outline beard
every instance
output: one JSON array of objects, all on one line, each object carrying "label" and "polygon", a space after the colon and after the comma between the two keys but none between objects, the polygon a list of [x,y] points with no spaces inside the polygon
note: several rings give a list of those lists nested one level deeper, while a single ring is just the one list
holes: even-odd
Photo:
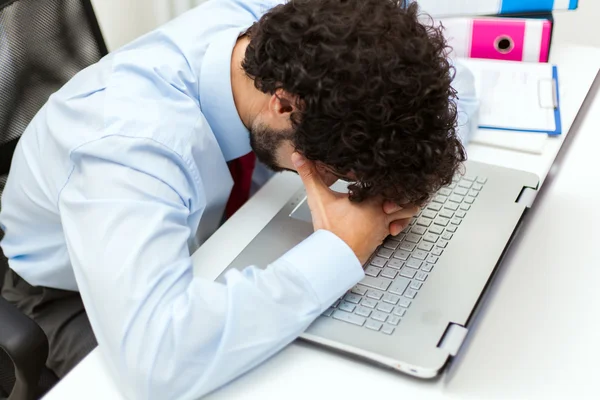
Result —
[{"label": "beard", "polygon": [[267,125],[257,121],[252,127],[250,131],[250,145],[258,160],[274,172],[282,172],[284,169],[277,163],[277,152],[279,148],[281,148],[285,141],[291,141],[293,137],[293,130],[276,130],[269,127]]}]

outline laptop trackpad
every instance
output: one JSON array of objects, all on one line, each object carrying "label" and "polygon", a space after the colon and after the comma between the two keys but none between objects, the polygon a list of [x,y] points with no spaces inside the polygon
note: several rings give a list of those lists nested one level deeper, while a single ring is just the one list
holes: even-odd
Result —
[{"label": "laptop trackpad", "polygon": [[[312,218],[310,210],[307,201],[306,196],[296,207],[289,216],[294,219],[306,222],[312,224]],[[332,190],[342,193],[348,193],[348,182],[339,180],[331,186]]]}]

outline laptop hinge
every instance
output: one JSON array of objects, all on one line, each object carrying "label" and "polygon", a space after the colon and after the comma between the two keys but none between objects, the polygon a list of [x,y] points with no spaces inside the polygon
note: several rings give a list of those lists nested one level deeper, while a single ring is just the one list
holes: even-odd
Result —
[{"label": "laptop hinge", "polygon": [[538,193],[538,191],[532,188],[528,187],[523,187],[517,199],[516,198],[516,203],[523,205],[528,208],[531,208],[535,200]]},{"label": "laptop hinge", "polygon": [[468,332],[468,329],[463,326],[454,323],[450,323],[447,328],[437,347],[442,349],[448,352],[452,356],[456,356],[465,339]]}]

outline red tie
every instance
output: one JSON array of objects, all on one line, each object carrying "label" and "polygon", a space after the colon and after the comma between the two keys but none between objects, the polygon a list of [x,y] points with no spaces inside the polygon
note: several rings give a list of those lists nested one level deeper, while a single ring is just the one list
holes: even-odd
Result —
[{"label": "red tie", "polygon": [[243,156],[233,160],[228,163],[228,166],[233,179],[234,183],[228,202],[226,206],[225,214],[227,218],[231,217],[249,198],[253,172],[255,167],[256,158],[253,152],[251,152]]}]

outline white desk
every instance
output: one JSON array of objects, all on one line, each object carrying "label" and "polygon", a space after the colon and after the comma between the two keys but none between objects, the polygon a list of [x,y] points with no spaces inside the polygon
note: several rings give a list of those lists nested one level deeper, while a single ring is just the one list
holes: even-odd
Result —
[{"label": "white desk", "polygon": [[[534,172],[547,181],[515,242],[509,251],[483,306],[460,353],[446,374],[434,381],[421,381],[296,342],[256,369],[209,396],[210,399],[338,399],[402,398],[419,399],[484,398],[488,399],[525,398],[600,398],[599,368],[600,296],[600,257],[597,228],[600,223],[600,167],[597,154],[600,147],[600,96],[596,95],[576,135],[559,158],[560,170],[548,173],[566,135],[549,140],[543,155],[534,155],[474,145],[467,150],[471,159]],[[213,265],[212,269],[198,268],[196,273],[213,279],[254,236],[282,206],[298,185],[298,177],[286,173],[273,179],[210,239],[194,256],[195,265]],[[565,131],[570,127],[600,66],[600,49],[561,46],[553,48],[552,61],[559,65],[561,87],[563,127]],[[122,399],[96,349],[46,396],[45,400],[92,399]]]}]

